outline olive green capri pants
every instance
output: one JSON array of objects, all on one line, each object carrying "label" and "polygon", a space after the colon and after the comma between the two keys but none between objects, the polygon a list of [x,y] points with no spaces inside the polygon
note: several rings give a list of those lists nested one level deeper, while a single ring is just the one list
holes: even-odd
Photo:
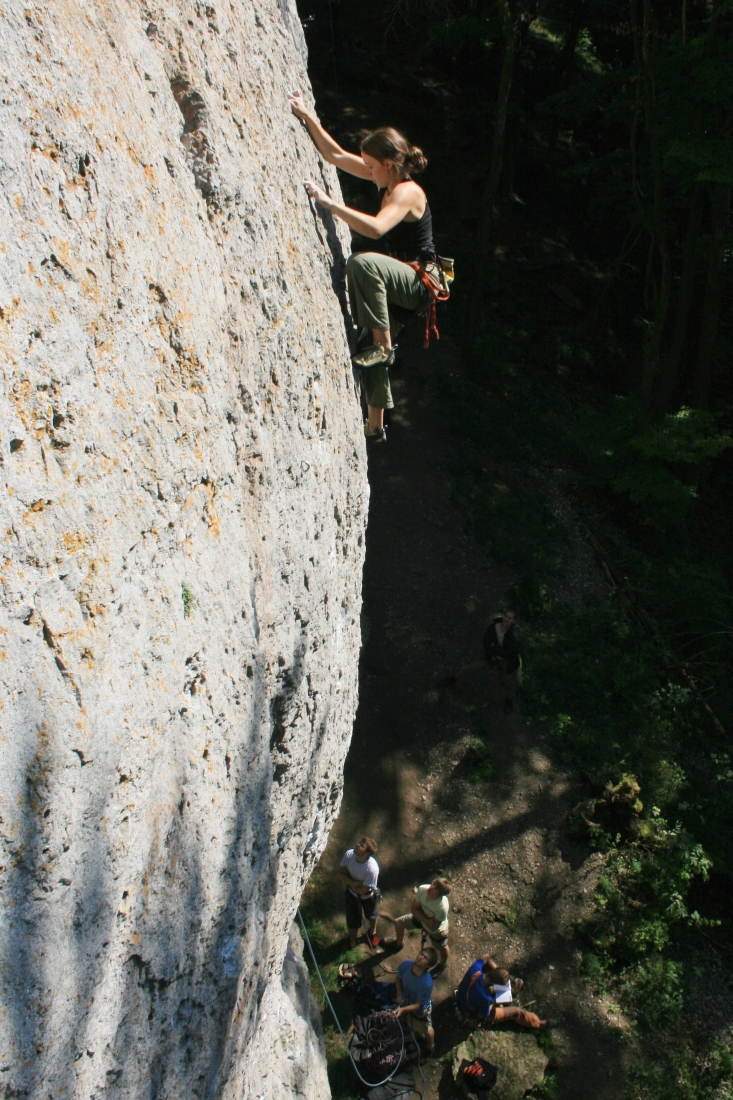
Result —
[{"label": "olive green capri pants", "polygon": [[[360,328],[389,330],[393,339],[404,325],[389,314],[391,305],[415,312],[423,303],[423,288],[417,273],[404,262],[383,254],[366,252],[351,255],[347,263],[347,282],[352,315]],[[384,364],[359,371],[368,406],[390,409],[394,407],[389,380],[388,369]]]}]

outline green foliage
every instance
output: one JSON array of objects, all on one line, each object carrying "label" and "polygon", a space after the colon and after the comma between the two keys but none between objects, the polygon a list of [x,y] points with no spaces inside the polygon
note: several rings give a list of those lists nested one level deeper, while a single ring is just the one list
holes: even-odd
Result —
[{"label": "green foliage", "polygon": [[429,33],[428,43],[431,47],[439,49],[459,49],[463,47],[489,47],[501,32],[499,19],[490,17],[470,15],[459,15],[453,18],[434,23]]},{"label": "green foliage", "polygon": [[589,948],[584,956],[583,967],[585,974],[602,989],[614,984],[626,1009],[647,1030],[658,1030],[675,1022],[683,1009],[682,964],[664,954],[672,940],[676,925],[700,923],[699,915],[688,911],[685,896],[693,879],[707,877],[711,862],[702,849],[679,824],[671,829],[654,806],[640,842],[614,849],[608,858],[606,872],[599,881],[596,894],[597,912],[595,919],[580,930]]},{"label": "green foliage", "polygon": [[690,1043],[683,1040],[666,1050],[664,1061],[638,1060],[632,1070],[629,1083],[628,1100],[733,1100],[733,1053],[730,1042],[716,1043],[709,1052],[692,1050]]},{"label": "green foliage", "polygon": [[559,1090],[559,1085],[556,1074],[554,1070],[549,1070],[542,1081],[525,1095],[530,1098],[543,1098],[543,1100],[554,1100],[560,1095]]},{"label": "green foliage", "polygon": [[579,930],[585,944],[583,973],[601,989],[615,988],[626,1009],[646,1030],[664,1028],[678,1017],[682,1001],[681,969],[670,953],[677,928],[698,926],[702,919],[688,908],[687,898],[692,881],[706,878],[712,861],[682,823],[669,824],[661,809],[672,810],[694,786],[676,751],[698,724],[695,703],[689,691],[661,675],[665,652],[660,642],[642,635],[628,622],[621,608],[590,604],[577,611],[556,603],[549,614],[541,613],[527,631],[525,693],[528,707],[545,729],[557,752],[577,769],[614,777],[633,770],[641,785],[642,799],[637,801],[637,839],[621,845],[621,837],[605,829],[589,831],[593,846],[607,853],[606,870],[597,884],[595,920]]},{"label": "green foliage", "polygon": [[472,738],[466,758],[466,773],[470,783],[480,783],[489,781],[494,777],[496,769],[490,759],[488,748],[482,737],[477,736]]},{"label": "green foliage", "polygon": [[621,975],[621,988],[625,1001],[636,1011],[639,1022],[650,1030],[658,1030],[679,1020],[683,1007],[682,980],[682,966],[678,962],[655,955],[636,963]]},{"label": "green foliage", "polygon": [[621,472],[612,482],[613,489],[618,493],[626,493],[633,504],[650,507],[652,522],[665,526],[682,523],[685,519],[690,505],[697,495],[694,486],[684,484],[672,472],[660,465],[649,463],[633,463]]},{"label": "green foliage", "polygon": [[718,455],[733,444],[732,436],[714,430],[716,418],[710,412],[683,408],[675,414],[670,414],[648,427],[642,434],[632,437],[627,444],[630,449],[639,452],[644,461],[633,463],[621,471],[612,483],[615,492],[627,492],[631,501],[636,504],[652,506],[655,521],[664,524],[682,522],[697,493],[696,485],[682,480],[668,466],[695,466]]},{"label": "green foliage", "polygon": [[647,428],[642,434],[631,439],[629,445],[647,459],[657,459],[673,463],[697,464],[707,459],[715,457],[727,448],[733,446],[733,438],[727,433],[715,432],[716,417],[710,412],[683,407],[677,413],[667,415]]},{"label": "green foliage", "polygon": [[521,616],[533,619],[537,618],[551,611],[554,603],[546,587],[536,575],[526,575],[518,582],[507,590],[507,598],[512,608]]},{"label": "green foliage", "polygon": [[521,914],[515,902],[511,902],[507,909],[498,914],[499,918],[504,925],[508,928],[510,932],[514,932],[520,927],[521,921]]},{"label": "green foliage", "polygon": [[349,1060],[345,1045],[336,1027],[332,1025],[324,1028],[324,1041],[329,1082],[333,1100],[357,1100],[350,1083],[349,1070]]},{"label": "green foliage", "polygon": [[611,486],[616,493],[625,493],[633,504],[644,507],[647,520],[658,525],[680,524],[687,518],[690,506],[698,495],[698,483],[704,472],[703,466],[733,445],[731,435],[715,429],[717,418],[711,413],[684,407],[652,423],[641,433],[635,432],[636,404],[633,399],[616,397],[603,409],[578,408],[575,438],[590,465],[588,473]]},{"label": "green foliage", "polygon": [[546,1054],[550,1056],[556,1052],[557,1048],[553,1032],[551,1028],[544,1028],[534,1031],[534,1036],[538,1047]]},{"label": "green foliage", "polygon": [[197,605],[197,601],[195,595],[185,580],[181,584],[181,591],[184,613],[184,617],[189,617]]}]

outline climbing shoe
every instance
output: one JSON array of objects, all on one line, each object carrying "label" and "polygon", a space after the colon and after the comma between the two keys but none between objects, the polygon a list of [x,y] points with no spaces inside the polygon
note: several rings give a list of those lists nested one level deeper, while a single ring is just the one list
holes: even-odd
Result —
[{"label": "climbing shoe", "polygon": [[394,362],[396,349],[396,345],[390,349],[386,349],[378,344],[373,344],[361,350],[358,350],[352,358],[352,363],[357,367],[365,369],[380,365],[384,365],[391,366]]},{"label": "climbing shoe", "polygon": [[369,426],[368,421],[365,421],[364,429],[367,442],[375,444],[386,443],[387,439],[386,432],[386,427],[375,429],[371,429]]}]

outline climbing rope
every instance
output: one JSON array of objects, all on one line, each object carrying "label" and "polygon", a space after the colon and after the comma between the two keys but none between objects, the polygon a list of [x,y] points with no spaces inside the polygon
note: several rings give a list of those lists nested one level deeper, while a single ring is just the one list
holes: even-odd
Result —
[{"label": "climbing rope", "polygon": [[[400,1056],[395,1068],[383,1080],[376,1082],[370,1082],[365,1079],[360,1072],[353,1057],[339,1020],[326,988],[308,933],[300,908],[298,908],[297,913],[310,954],[326,1000],[354,1070],[360,1081],[368,1088],[376,1088],[388,1082],[394,1075],[401,1064],[404,1053],[404,1032],[400,1026],[401,1045]],[[370,1042],[373,1029],[374,1037],[380,1044],[385,1042],[386,1036],[384,1017],[388,1015],[394,1018],[391,1013],[380,1013],[375,1015],[375,1023],[371,1025],[367,1033]],[[418,1069],[423,1081],[423,1087],[422,1098],[425,1088],[425,1080],[420,1063],[420,1051],[416,1038],[410,1033],[417,1050],[418,1058]]]}]

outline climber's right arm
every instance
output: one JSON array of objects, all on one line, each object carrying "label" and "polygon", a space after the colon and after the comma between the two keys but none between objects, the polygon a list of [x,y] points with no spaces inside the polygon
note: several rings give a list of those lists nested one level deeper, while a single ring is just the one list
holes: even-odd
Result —
[{"label": "climber's right arm", "polygon": [[360,178],[371,179],[369,171],[360,156],[349,153],[340,147],[336,141],[323,128],[315,115],[308,111],[299,92],[288,93],[288,98],[293,114],[304,122],[319,152],[325,160],[338,168]]}]

